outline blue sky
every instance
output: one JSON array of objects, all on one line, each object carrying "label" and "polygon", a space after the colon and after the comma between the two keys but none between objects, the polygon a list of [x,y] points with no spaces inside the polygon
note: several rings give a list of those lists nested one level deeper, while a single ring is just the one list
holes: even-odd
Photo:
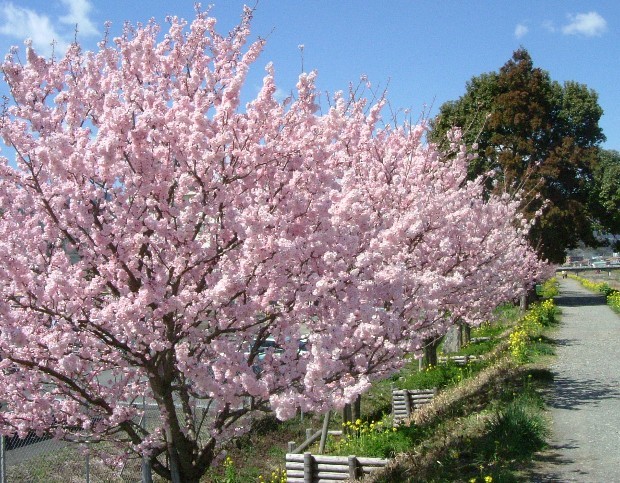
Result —
[{"label": "blue sky", "polygon": [[[465,83],[474,75],[498,70],[521,45],[529,50],[535,65],[549,71],[553,79],[562,82],[570,79],[585,84],[599,93],[599,102],[605,112],[601,124],[607,137],[604,148],[620,150],[620,3],[615,0],[519,0],[368,0],[364,1],[312,0],[259,0],[254,19],[252,38],[262,37],[268,40],[264,52],[251,73],[246,90],[248,97],[257,91],[267,63],[273,60],[278,84],[283,94],[291,90],[302,67],[302,44],[304,70],[318,70],[318,88],[324,91],[346,90],[350,82],[356,83],[365,74],[375,87],[387,88],[392,110],[409,110],[414,119],[424,112],[433,116],[444,101],[456,99],[464,93]],[[187,0],[168,1],[72,0],[0,0],[0,51],[7,53],[11,45],[23,46],[23,40],[30,37],[39,52],[48,53],[53,38],[59,51],[74,39],[76,23],[78,41],[87,49],[94,49],[102,36],[104,21],[112,21],[111,35],[119,34],[124,21],[145,22],[152,17],[163,24],[168,14],[191,19],[194,14],[194,2]],[[221,33],[225,33],[238,21],[244,2],[235,0],[213,0],[212,14],[218,19]]]}]

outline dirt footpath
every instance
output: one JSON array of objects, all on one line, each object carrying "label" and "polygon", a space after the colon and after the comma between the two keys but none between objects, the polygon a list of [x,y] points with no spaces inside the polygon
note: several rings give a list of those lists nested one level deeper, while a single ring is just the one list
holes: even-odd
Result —
[{"label": "dirt footpath", "polygon": [[554,374],[554,385],[549,397],[550,416],[553,422],[550,448],[539,459],[528,480],[536,482],[620,482],[620,317],[606,305],[604,297],[593,294],[582,287],[577,281],[561,279],[561,295],[555,299],[562,311],[561,326],[555,335],[557,359],[551,368]]}]

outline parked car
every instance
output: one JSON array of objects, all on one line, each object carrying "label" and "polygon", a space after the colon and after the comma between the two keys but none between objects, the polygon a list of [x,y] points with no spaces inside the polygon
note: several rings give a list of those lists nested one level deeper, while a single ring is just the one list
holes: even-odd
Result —
[{"label": "parked car", "polygon": [[[264,359],[267,353],[271,349],[273,349],[273,353],[276,357],[284,353],[284,349],[279,345],[273,336],[268,336],[258,347],[256,356],[252,367],[255,373],[257,374],[261,373],[260,364]],[[307,335],[298,339],[298,353],[307,352],[309,343]],[[255,345],[255,340],[249,344],[247,351],[243,354],[249,358],[251,349]]]}]

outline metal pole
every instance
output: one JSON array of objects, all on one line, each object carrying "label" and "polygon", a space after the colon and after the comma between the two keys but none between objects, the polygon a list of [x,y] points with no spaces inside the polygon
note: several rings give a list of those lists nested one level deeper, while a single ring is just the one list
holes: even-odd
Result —
[{"label": "metal pole", "polygon": [[181,481],[179,465],[179,459],[177,451],[175,446],[173,443],[172,435],[170,427],[166,427],[164,431],[167,443],[167,455],[168,457],[170,474],[172,483],[182,483]]},{"label": "metal pole", "polygon": [[87,440],[86,445],[87,451],[86,451],[85,472],[85,479],[86,483],[90,483],[90,446]]},{"label": "metal pole", "polygon": [[149,458],[145,456],[143,456],[142,461],[142,483],[153,483],[151,467],[151,464]]},{"label": "metal pole", "polygon": [[[151,462],[149,457],[143,454],[142,459],[142,465],[141,469],[142,475],[142,483],[153,483],[152,474]],[[145,398],[143,395],[143,408],[142,423],[142,427],[146,430],[147,425],[146,406]]]},{"label": "metal pole", "polygon": [[6,442],[5,435],[1,435],[0,438],[0,483],[6,483],[6,451],[5,444]]},{"label": "metal pole", "polygon": [[326,442],[328,433],[329,423],[331,412],[332,411],[329,411],[325,414],[322,429],[319,450],[319,454],[323,454],[325,449]]}]

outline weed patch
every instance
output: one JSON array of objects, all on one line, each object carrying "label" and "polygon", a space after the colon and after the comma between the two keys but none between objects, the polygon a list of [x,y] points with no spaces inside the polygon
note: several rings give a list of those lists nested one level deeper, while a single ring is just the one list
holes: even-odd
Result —
[{"label": "weed patch", "polygon": [[329,454],[344,456],[352,454],[383,458],[392,458],[397,454],[406,451],[423,437],[424,433],[423,429],[412,426],[392,427],[390,419],[386,418],[377,422],[370,422],[358,420],[352,423],[348,422],[348,434],[337,440],[331,442],[328,448]]},{"label": "weed patch", "polygon": [[541,413],[541,405],[532,394],[518,397],[512,401],[504,408],[497,411],[494,416],[488,421],[484,437],[479,448],[480,462],[516,459],[521,461],[530,457],[535,452],[545,447],[548,433],[548,426]]}]

